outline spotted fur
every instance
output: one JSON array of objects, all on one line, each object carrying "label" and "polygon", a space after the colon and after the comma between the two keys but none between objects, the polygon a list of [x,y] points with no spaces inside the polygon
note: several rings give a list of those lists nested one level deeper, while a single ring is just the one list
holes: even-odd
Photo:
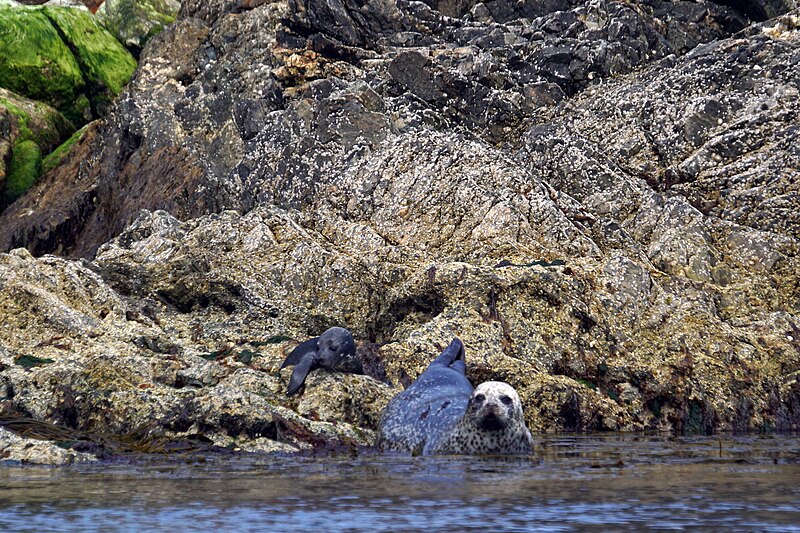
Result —
[{"label": "spotted fur", "polygon": [[429,449],[427,453],[471,455],[516,454],[532,453],[533,448],[533,440],[530,432],[525,424],[521,402],[517,393],[511,386],[505,383],[492,381],[480,384],[473,392],[466,409],[458,423]]}]

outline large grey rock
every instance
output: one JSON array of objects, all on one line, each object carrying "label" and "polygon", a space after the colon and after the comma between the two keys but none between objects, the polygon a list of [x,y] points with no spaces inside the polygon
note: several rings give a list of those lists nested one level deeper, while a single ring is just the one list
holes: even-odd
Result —
[{"label": "large grey rock", "polygon": [[[451,337],[459,336],[467,346],[470,379],[506,381],[519,391],[531,430],[666,430],[680,432],[797,429],[800,424],[800,308],[796,176],[797,81],[798,11],[750,27],[734,9],[696,2],[543,2],[529,13],[515,3],[184,2],[179,21],[147,43],[130,89],[103,123],[91,125],[68,158],[0,219],[0,238],[6,247],[25,245],[38,254],[55,251],[84,260],[32,256],[20,249],[0,257],[0,309],[7,327],[0,340],[9,352],[1,371],[4,410],[82,429],[128,432],[151,420],[157,434],[172,438],[204,437],[216,444],[263,451],[368,443],[385,402],[420,373]],[[304,396],[292,401],[283,394],[289,373],[277,371],[294,339],[300,341],[335,325],[348,327],[375,364],[367,377],[312,372]],[[27,354],[51,361],[27,368],[19,364]]]},{"label": "large grey rock", "polygon": [[139,209],[166,209],[182,219],[225,209],[249,210],[258,205],[299,206],[300,197],[317,194],[319,182],[359,170],[355,167],[374,150],[403,137],[437,131],[459,143],[462,136],[485,139],[492,145],[513,142],[541,108],[593,85],[670,54],[681,53],[744,26],[733,10],[714,5],[683,2],[673,9],[655,1],[635,6],[609,2],[547,6],[535,20],[520,18],[502,23],[451,19],[419,2],[309,2],[184,2],[177,24],[155,37],[143,51],[136,76],[106,123],[76,146],[71,157],[0,218],[0,248],[24,246],[38,254],[56,251],[73,256],[88,256],[132,221]]}]

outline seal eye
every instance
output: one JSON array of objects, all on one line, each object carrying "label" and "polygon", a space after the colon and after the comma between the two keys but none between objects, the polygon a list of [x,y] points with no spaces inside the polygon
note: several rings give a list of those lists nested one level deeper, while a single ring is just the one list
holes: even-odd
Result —
[{"label": "seal eye", "polygon": [[474,397],[475,402],[479,404],[483,402],[485,400],[485,396],[483,394],[479,394]]},{"label": "seal eye", "polygon": [[507,405],[511,405],[513,402],[512,398],[506,395],[504,395],[500,397],[500,401],[504,404]]},{"label": "seal eye", "polygon": [[330,345],[332,346],[329,346],[329,350],[333,352],[339,351],[338,350],[338,346],[334,345]]}]

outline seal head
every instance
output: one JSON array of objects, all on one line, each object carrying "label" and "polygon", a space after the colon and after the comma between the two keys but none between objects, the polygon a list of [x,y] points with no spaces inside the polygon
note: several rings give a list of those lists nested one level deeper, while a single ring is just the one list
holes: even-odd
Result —
[{"label": "seal head", "polygon": [[524,421],[522,406],[517,392],[507,383],[491,381],[482,383],[474,390],[464,414],[453,430],[432,449],[429,453],[479,455],[502,454],[524,454],[531,453],[533,449],[532,437]]},{"label": "seal head", "polygon": [[310,371],[319,368],[343,372],[359,374],[363,372],[361,362],[357,356],[355,342],[351,334],[346,328],[334,327],[327,330],[321,335],[304,342],[297,346],[289,355],[280,367],[282,369],[288,366],[295,365],[287,390],[287,395],[292,395],[298,392]]}]

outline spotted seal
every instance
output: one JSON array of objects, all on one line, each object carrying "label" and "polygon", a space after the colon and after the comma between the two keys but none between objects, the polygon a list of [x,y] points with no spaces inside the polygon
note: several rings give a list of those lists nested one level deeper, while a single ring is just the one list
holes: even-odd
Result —
[{"label": "spotted seal", "polygon": [[509,384],[498,382],[484,382],[474,389],[467,379],[463,344],[457,337],[407,389],[392,399],[382,414],[377,443],[381,449],[410,452],[414,454],[523,454],[532,452],[533,445],[532,437],[524,422],[522,406],[518,394]]},{"label": "spotted seal", "polygon": [[296,347],[281,365],[281,369],[294,365],[294,369],[291,376],[287,390],[288,396],[297,393],[311,370],[322,368],[330,370],[358,374],[363,373],[361,360],[356,354],[356,346],[352,335],[347,329],[339,327],[332,327],[317,337],[307,340]]}]

